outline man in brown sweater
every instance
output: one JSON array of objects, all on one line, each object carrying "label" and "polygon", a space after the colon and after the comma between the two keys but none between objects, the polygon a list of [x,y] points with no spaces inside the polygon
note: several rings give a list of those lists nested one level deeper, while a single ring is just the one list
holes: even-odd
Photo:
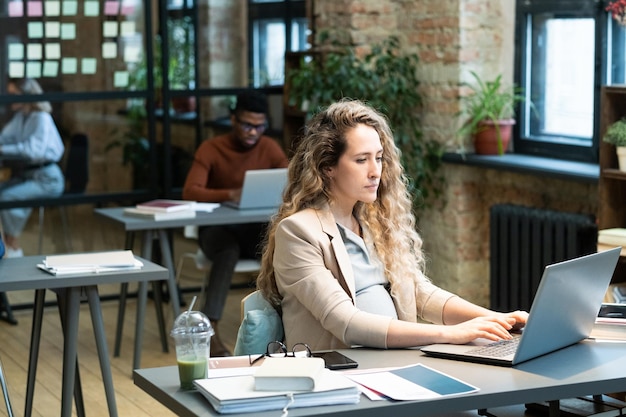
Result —
[{"label": "man in brown sweater", "polygon": [[[236,106],[231,115],[232,131],[205,141],[198,147],[184,186],[182,197],[186,200],[209,202],[237,201],[240,197],[245,171],[254,169],[285,168],[288,163],[286,155],[277,142],[268,136],[263,135],[268,123],[268,105],[266,95],[251,90],[238,94]],[[206,226],[199,229],[199,246],[212,264],[208,279],[205,303],[202,310],[210,319],[216,333],[211,339],[211,356],[227,356],[231,354],[220,340],[217,326],[222,314],[236,263],[241,258],[260,257],[260,244],[266,227],[265,223],[236,225]]]}]

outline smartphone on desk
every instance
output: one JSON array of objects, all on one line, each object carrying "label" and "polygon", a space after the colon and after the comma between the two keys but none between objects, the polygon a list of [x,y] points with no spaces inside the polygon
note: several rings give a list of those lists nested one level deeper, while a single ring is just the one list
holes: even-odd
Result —
[{"label": "smartphone on desk", "polygon": [[323,358],[325,362],[325,367],[329,369],[334,370],[354,368],[358,367],[358,363],[352,359],[346,356],[339,352],[335,351],[321,351],[319,352],[313,352],[312,356]]}]

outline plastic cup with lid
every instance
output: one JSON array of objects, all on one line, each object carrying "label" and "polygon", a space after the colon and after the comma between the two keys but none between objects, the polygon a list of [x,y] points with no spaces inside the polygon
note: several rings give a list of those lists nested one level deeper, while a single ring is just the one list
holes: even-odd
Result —
[{"label": "plastic cup with lid", "polygon": [[201,312],[188,310],[180,314],[175,321],[170,335],[174,339],[181,389],[187,390],[194,388],[193,380],[207,378],[208,372],[210,353],[210,338],[214,335],[214,331],[207,316]]}]

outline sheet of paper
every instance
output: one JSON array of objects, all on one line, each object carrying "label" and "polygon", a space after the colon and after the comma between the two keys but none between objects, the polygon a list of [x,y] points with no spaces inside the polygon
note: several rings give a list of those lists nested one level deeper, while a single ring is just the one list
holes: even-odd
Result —
[{"label": "sheet of paper", "polygon": [[66,57],[62,59],[61,64],[61,72],[64,74],[76,74],[78,69],[77,58],[71,57]]},{"label": "sheet of paper", "polygon": [[58,1],[47,0],[44,4],[44,12],[46,16],[53,17],[59,16],[60,14],[61,9],[60,2]]},{"label": "sheet of paper", "polygon": [[43,38],[44,29],[43,28],[43,23],[41,22],[29,22],[28,25],[28,37],[32,39],[39,39]]},{"label": "sheet of paper", "polygon": [[81,73],[84,74],[95,74],[96,72],[97,62],[95,58],[82,58],[81,61]]},{"label": "sheet of paper", "polygon": [[58,76],[59,68],[59,61],[44,61],[43,66],[43,74],[41,74],[45,77],[56,77]]},{"label": "sheet of paper", "polygon": [[47,43],[45,46],[45,57],[50,60],[55,59],[57,60],[61,58],[61,47],[60,43]]},{"label": "sheet of paper", "polygon": [[66,40],[72,40],[76,38],[76,25],[73,23],[62,23],[61,26],[60,31],[60,35],[61,39]]},{"label": "sheet of paper", "polygon": [[22,17],[24,13],[23,3],[21,2],[13,1],[8,3],[8,13],[9,17]]},{"label": "sheet of paper", "polygon": [[347,377],[360,384],[383,395],[395,400],[416,400],[446,396],[467,394],[478,391],[478,388],[451,376],[421,364],[389,370],[358,373],[346,373]]},{"label": "sheet of paper", "polygon": [[196,202],[194,205],[195,212],[196,211],[211,212],[215,209],[219,207],[221,205],[218,203],[206,203]]},{"label": "sheet of paper", "polygon": [[42,2],[40,1],[27,1],[27,13],[29,17],[40,17],[43,15],[43,11]]},{"label": "sheet of paper", "polygon": [[115,71],[114,74],[114,87],[119,88],[123,88],[128,87],[129,83],[129,75],[128,71]]},{"label": "sheet of paper", "polygon": [[99,16],[99,3],[100,2],[91,0],[86,0],[83,5],[84,9],[84,15],[92,17]]},{"label": "sheet of paper", "polygon": [[73,16],[77,15],[78,7],[77,1],[75,0],[67,0],[62,2],[62,14],[65,16]]},{"label": "sheet of paper", "polygon": [[25,75],[25,67],[23,62],[9,62],[9,77],[16,78],[23,78]]},{"label": "sheet of paper", "polygon": [[118,23],[113,21],[107,21],[103,22],[103,36],[106,37],[114,37],[118,36]]},{"label": "sheet of paper", "polygon": [[33,62],[27,62],[26,69],[26,77],[33,78],[37,78],[41,77],[42,71],[41,73],[42,67],[41,62],[37,61]]},{"label": "sheet of paper", "polygon": [[27,59],[30,60],[41,60],[43,55],[42,50],[42,44],[28,44],[27,47]]},{"label": "sheet of paper", "polygon": [[9,60],[22,60],[24,57],[24,45],[21,43],[10,43],[8,47],[8,56]]}]

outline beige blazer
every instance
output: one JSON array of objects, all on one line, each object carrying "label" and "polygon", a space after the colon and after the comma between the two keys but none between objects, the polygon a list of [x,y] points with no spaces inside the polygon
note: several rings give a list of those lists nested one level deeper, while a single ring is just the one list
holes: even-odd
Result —
[{"label": "beige blazer", "polygon": [[[286,341],[289,347],[298,342],[307,343],[314,350],[343,348],[358,345],[385,349],[388,327],[392,319],[361,311],[355,307],[355,284],[351,262],[332,214],[327,207],[321,210],[305,209],[281,221],[276,231],[276,244],[273,262],[278,290],[283,297],[282,306]],[[398,284],[391,280],[391,285],[409,286],[411,291],[396,291],[403,294],[401,299],[393,298],[397,311],[412,311],[416,314],[399,319],[416,322],[418,317],[441,324],[443,307],[446,301],[454,295],[435,286],[423,277],[416,285],[411,279]]]}]

